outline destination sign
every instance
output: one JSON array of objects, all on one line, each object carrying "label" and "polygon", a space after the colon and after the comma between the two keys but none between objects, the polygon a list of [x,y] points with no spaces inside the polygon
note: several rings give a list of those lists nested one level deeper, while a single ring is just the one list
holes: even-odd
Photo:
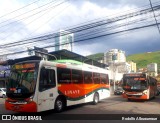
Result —
[{"label": "destination sign", "polygon": [[18,64],[14,65],[15,69],[21,69],[34,68],[35,67],[35,63],[25,63],[21,64]]},{"label": "destination sign", "polygon": [[124,77],[145,77],[145,74],[124,74]]}]

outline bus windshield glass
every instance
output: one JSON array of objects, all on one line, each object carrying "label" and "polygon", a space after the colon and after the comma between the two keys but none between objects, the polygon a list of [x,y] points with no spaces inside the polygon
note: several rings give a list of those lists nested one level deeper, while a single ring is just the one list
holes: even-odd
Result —
[{"label": "bus windshield glass", "polygon": [[12,98],[19,98],[19,99],[23,98],[27,98],[33,95],[35,90],[36,82],[37,78],[38,62],[33,63],[29,63],[27,62],[25,63],[17,64],[13,65],[13,68],[12,66],[11,71],[9,79],[7,85],[7,97]]},{"label": "bus windshield glass", "polygon": [[125,77],[123,80],[123,88],[124,90],[128,90],[133,91],[131,90],[135,91],[139,91],[137,90],[142,91],[146,89],[147,89],[147,84],[148,86],[146,79],[147,78],[139,77]]}]

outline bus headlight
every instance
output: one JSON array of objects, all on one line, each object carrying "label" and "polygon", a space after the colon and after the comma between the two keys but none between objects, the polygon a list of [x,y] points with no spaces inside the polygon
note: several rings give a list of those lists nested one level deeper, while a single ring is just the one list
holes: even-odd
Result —
[{"label": "bus headlight", "polygon": [[144,90],[143,93],[145,96],[147,94],[148,90]]},{"label": "bus headlight", "polygon": [[33,95],[29,98],[30,100],[29,99],[30,102],[33,101],[33,99],[34,95]]},{"label": "bus headlight", "polygon": [[33,96],[32,96],[26,99],[27,104],[28,103],[32,102],[33,100]]}]

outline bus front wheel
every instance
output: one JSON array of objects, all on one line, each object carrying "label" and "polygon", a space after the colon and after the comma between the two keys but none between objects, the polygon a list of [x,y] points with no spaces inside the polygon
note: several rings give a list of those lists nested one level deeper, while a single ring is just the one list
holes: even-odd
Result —
[{"label": "bus front wheel", "polygon": [[99,97],[98,93],[95,93],[93,99],[93,104],[96,105],[99,101]]},{"label": "bus front wheel", "polygon": [[65,104],[62,98],[57,98],[55,102],[55,108],[56,112],[60,112],[63,111]]}]

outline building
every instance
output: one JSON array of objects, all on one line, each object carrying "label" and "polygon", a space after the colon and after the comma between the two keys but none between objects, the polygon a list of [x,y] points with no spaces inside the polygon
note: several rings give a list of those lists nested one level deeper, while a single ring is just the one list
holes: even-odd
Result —
[{"label": "building", "polygon": [[130,66],[127,62],[126,64],[126,60],[125,51],[124,51],[117,49],[112,49],[104,53],[104,63],[108,65],[109,65],[109,69],[111,70],[111,75],[110,77],[112,81],[113,79],[113,82],[118,81],[120,81],[122,78],[124,73],[126,73],[130,72]]},{"label": "building", "polygon": [[147,65],[147,73],[152,76],[154,76],[154,77],[158,75],[158,72],[157,63],[151,63]]},{"label": "building", "polygon": [[133,61],[129,61],[126,63],[130,64],[131,70],[129,71],[133,72],[137,72],[137,68],[136,63],[133,62]]},{"label": "building", "polygon": [[126,62],[126,59],[125,52],[121,50],[117,49],[112,49],[110,50],[105,53],[104,54],[104,63],[109,65],[113,63],[114,62],[115,63]]},{"label": "building", "polygon": [[56,33],[55,44],[55,51],[61,50],[65,49],[69,51],[72,51],[73,47],[74,36],[73,33],[67,32],[69,31],[60,30],[60,31],[57,35]]},{"label": "building", "polygon": [[130,73],[131,71],[131,65],[129,63],[125,62],[122,63],[117,66],[118,73]]}]

